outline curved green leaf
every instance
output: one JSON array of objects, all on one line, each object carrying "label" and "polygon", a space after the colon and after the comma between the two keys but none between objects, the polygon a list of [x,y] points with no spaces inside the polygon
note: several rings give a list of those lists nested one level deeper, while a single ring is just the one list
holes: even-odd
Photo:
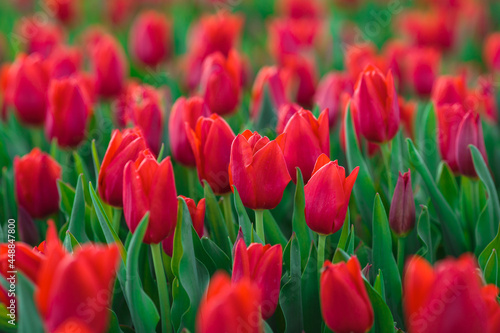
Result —
[{"label": "curved green leaf", "polygon": [[231,255],[231,247],[229,239],[227,227],[224,218],[217,200],[209,184],[203,179],[204,187],[204,194],[206,206],[206,216],[209,224],[211,228],[210,229],[214,236],[214,240],[219,247],[229,256]]},{"label": "curved green leaf", "polygon": [[295,193],[293,214],[292,221],[292,227],[299,245],[300,246],[301,262],[301,267],[304,268],[307,262],[309,249],[312,239],[311,232],[306,223],[305,216],[305,205],[304,184],[302,174],[299,168],[296,168],[297,178],[296,189]]},{"label": "curved green leaf", "polygon": [[74,237],[78,242],[83,243],[88,242],[89,240],[86,234],[85,227],[85,201],[83,187],[83,183],[82,174],[80,174],[78,178],[76,190],[71,212],[71,216],[69,222],[68,230]]}]

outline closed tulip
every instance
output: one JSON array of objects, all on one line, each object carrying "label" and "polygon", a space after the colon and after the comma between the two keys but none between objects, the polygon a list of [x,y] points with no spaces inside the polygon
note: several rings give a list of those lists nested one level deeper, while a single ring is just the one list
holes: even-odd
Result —
[{"label": "closed tulip", "polygon": [[64,41],[65,35],[62,29],[59,25],[51,23],[50,20],[41,20],[36,16],[32,16],[21,19],[15,29],[18,37],[26,43],[26,53],[31,54],[38,53],[43,59],[47,59],[55,49],[57,49]]},{"label": "closed tulip", "polygon": [[289,75],[284,79],[285,86],[285,90],[288,96],[294,96],[295,101],[302,106],[307,107],[312,107],[314,96],[316,89],[317,81],[316,64],[313,60],[297,55],[286,56],[284,63],[284,68],[288,71]]},{"label": "closed tulip", "polygon": [[195,157],[199,180],[203,185],[203,180],[207,181],[214,193],[222,195],[231,191],[229,181],[228,168],[230,160],[231,150],[231,145],[235,137],[233,132],[225,120],[216,114],[212,114],[209,118],[201,117],[197,120],[196,129],[191,129],[186,123],[186,130],[191,147]]},{"label": "closed tulip", "polygon": [[105,7],[107,18],[115,25],[123,25],[132,15],[137,4],[137,1],[133,0],[109,0],[105,2]]},{"label": "closed tulip", "polygon": [[196,125],[198,118],[203,117],[209,117],[210,111],[202,98],[198,97],[184,98],[186,97],[180,97],[173,105],[170,113],[168,127],[169,125],[169,141],[172,153],[175,160],[184,165],[190,167],[196,167],[196,162],[195,157],[189,141],[186,126],[186,122],[190,129],[194,129]]},{"label": "closed tulip", "polygon": [[286,187],[291,180],[283,153],[286,136],[286,134],[281,134],[277,139],[272,141],[266,137],[262,137],[259,133],[246,130],[235,138],[231,147],[230,176],[231,184],[237,188],[244,206],[254,210],[271,209],[275,208],[281,200]]},{"label": "closed tulip", "polygon": [[500,32],[496,32],[489,35],[484,43],[483,57],[486,63],[490,69],[497,72],[500,71]]},{"label": "closed tulip", "polygon": [[278,68],[273,66],[274,67],[262,67],[257,74],[252,89],[250,107],[250,115],[253,120],[256,121],[261,113],[264,103],[264,93],[267,91],[275,113],[278,113],[279,108],[286,102],[286,99],[283,81],[281,72]]},{"label": "closed tulip", "polygon": [[78,78],[73,77],[67,79],[53,80],[49,89],[49,104],[45,129],[48,140],[56,140],[59,146],[64,147],[75,147],[79,145],[85,137],[88,117],[90,116],[91,104],[84,87]]},{"label": "closed tulip", "polygon": [[432,48],[416,48],[409,51],[406,59],[407,67],[407,74],[406,76],[413,90],[420,96],[428,96],[431,94],[434,82],[439,72],[441,55],[438,51]]},{"label": "closed tulip", "polygon": [[328,118],[328,110],[324,110],[317,119],[314,116],[310,111],[302,109],[293,115],[288,122],[284,130],[286,137],[285,147],[283,152],[287,164],[288,170],[293,182],[296,183],[296,173],[295,168],[300,168],[306,184],[310,178],[317,159],[321,154],[330,155],[330,148]]},{"label": "closed tulip", "polygon": [[473,145],[479,150],[482,155],[484,160],[487,161],[487,157],[480,116],[473,111],[469,111],[464,117],[460,123],[458,130],[454,136],[456,140],[455,151],[459,172],[463,175],[471,177],[477,177],[469,145]]},{"label": "closed tulip", "polygon": [[324,153],[318,157],[311,178],[304,188],[305,200],[305,216],[307,225],[314,231],[323,235],[327,235],[335,233],[343,226],[349,203],[350,195],[358,174],[359,167],[355,168],[347,178],[343,167],[339,166],[337,161],[332,162]]},{"label": "closed tulip", "polygon": [[458,103],[452,105],[448,104],[445,104],[436,108],[438,133],[438,141],[440,153],[443,160],[447,162],[450,167],[453,171],[458,173],[459,171],[457,156],[457,136],[460,125],[466,114],[467,113],[462,105]]},{"label": "closed tulip", "polygon": [[129,47],[134,58],[145,65],[155,67],[170,56],[173,42],[172,41],[171,25],[165,16],[153,10],[149,10],[141,13],[134,22],[130,31]]},{"label": "closed tulip", "polygon": [[44,0],[45,4],[51,13],[61,22],[65,24],[70,24],[75,20],[81,9],[79,0]]},{"label": "closed tulip", "polygon": [[204,297],[201,301],[196,319],[196,333],[203,333],[241,332],[254,333],[260,333],[264,332],[263,325],[261,318],[260,301],[260,291],[258,287],[247,278],[243,279],[237,283],[232,283],[229,277],[224,272],[219,272],[213,276]]},{"label": "closed tulip", "polygon": [[35,295],[35,303],[48,332],[64,331],[60,326],[66,325],[69,320],[80,322],[87,327],[92,327],[92,332],[99,333],[107,332],[109,321],[110,313],[107,309],[111,307],[112,294],[113,286],[119,259],[119,252],[116,245],[95,245],[85,244],[72,254],[66,252],[59,239],[53,223],[50,222],[47,234],[47,255],[40,268]]},{"label": "closed tulip", "polygon": [[247,248],[244,240],[240,239],[235,245],[234,256],[234,261],[232,275],[232,282],[235,283],[243,279],[247,278],[254,282],[260,290],[261,296],[261,308],[263,319],[265,320],[272,316],[275,311],[278,301],[280,290],[280,284],[282,272],[282,248],[280,244],[272,246],[269,244],[263,245],[259,243],[253,243]]},{"label": "closed tulip", "polygon": [[298,104],[292,103],[286,103],[281,105],[281,106],[278,110],[278,119],[276,127],[276,133],[278,134],[282,134],[286,126],[291,118],[302,109]]},{"label": "closed tulip", "polygon": [[157,244],[173,233],[177,219],[177,209],[178,205],[173,168],[169,156],[159,164],[153,156],[147,149],[139,154],[139,156],[135,162],[131,161],[127,163],[123,172],[123,210],[126,222],[132,233],[133,233],[148,210],[150,213],[148,226],[144,238],[144,242],[148,244],[152,243]]},{"label": "closed tulip", "polygon": [[22,206],[30,215],[33,218],[44,218],[59,211],[59,193],[57,184],[57,180],[61,178],[61,168],[59,164],[48,155],[42,152],[38,148],[34,148],[30,153],[20,158],[16,156],[14,159],[14,170],[16,197],[18,205]]},{"label": "closed tulip", "polygon": [[411,171],[410,170],[403,174],[400,171],[399,175],[392,199],[389,215],[389,223],[391,228],[398,236],[403,237],[407,235],[414,228],[415,222],[415,205],[411,180]]},{"label": "closed tulip", "polygon": [[332,128],[336,126],[338,120],[342,114],[342,109],[341,111],[342,104],[341,97],[343,93],[347,93],[352,96],[353,90],[353,83],[347,73],[339,72],[331,72],[324,77],[320,82],[317,88],[314,99],[315,104],[319,106],[320,110],[328,109],[329,127]]},{"label": "closed tulip", "polygon": [[365,138],[369,141],[377,143],[383,143],[391,140],[396,134],[399,129],[400,119],[400,113],[398,101],[398,96],[396,92],[393,78],[391,70],[385,77],[380,70],[370,65],[361,74],[356,85],[352,101],[356,105],[358,116],[358,122],[360,131]]},{"label": "closed tulip", "polygon": [[47,60],[48,68],[52,79],[58,79],[65,78],[69,77],[78,73],[81,67],[82,59],[81,51],[77,48],[65,47],[59,47],[53,52]]},{"label": "closed tulip", "polygon": [[231,114],[236,109],[239,104],[241,91],[240,83],[241,63],[239,56],[233,49],[226,58],[220,53],[215,53],[206,58],[203,64],[200,86],[201,95],[203,96],[208,106],[211,111],[220,115],[224,115]]},{"label": "closed tulip", "polygon": [[337,333],[363,333],[368,332],[373,325],[374,321],[374,315],[372,306],[368,297],[361,273],[361,269],[360,264],[357,258],[354,256],[349,259],[347,263],[343,262],[333,264],[329,261],[325,262],[320,279],[320,299],[322,315],[328,328]]},{"label": "closed tulip", "polygon": [[467,92],[466,89],[467,88],[463,77],[459,76],[455,77],[451,76],[441,76],[436,79],[433,87],[432,94],[431,98],[437,108],[443,105],[447,104],[451,105],[456,103],[463,104],[465,101]]},{"label": "closed tulip", "polygon": [[408,261],[405,269],[403,289],[404,293],[403,299],[407,325],[409,333],[431,333],[452,332],[456,333],[487,332],[488,316],[485,303],[481,296],[481,280],[477,272],[477,266],[472,256],[467,254],[457,259],[446,259],[440,262],[433,268],[424,258],[414,257]]},{"label": "closed tulip", "polygon": [[344,64],[348,74],[350,75],[352,82],[356,82],[367,66],[372,65],[380,65],[375,46],[371,43],[367,42],[349,46],[347,47],[346,52],[344,59]]},{"label": "closed tulip", "polygon": [[125,165],[130,161],[135,161],[138,157],[140,152],[146,149],[146,143],[139,130],[135,129],[128,129],[121,132],[116,129],[113,133],[101,166],[98,178],[98,189],[100,197],[107,203],[113,206],[123,207],[123,174]]}]

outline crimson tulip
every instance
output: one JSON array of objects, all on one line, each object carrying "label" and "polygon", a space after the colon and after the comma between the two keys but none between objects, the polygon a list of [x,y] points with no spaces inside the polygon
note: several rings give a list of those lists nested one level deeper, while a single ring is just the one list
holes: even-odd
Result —
[{"label": "crimson tulip", "polygon": [[184,98],[186,97],[180,97],[173,105],[170,113],[168,127],[169,125],[169,143],[175,160],[186,166],[192,167],[196,166],[196,162],[194,154],[189,141],[186,126],[187,123],[190,129],[194,129],[196,125],[198,118],[203,117],[209,117],[210,111],[207,105],[202,98],[198,97]]},{"label": "crimson tulip", "polygon": [[172,38],[171,25],[165,16],[153,10],[149,10],[143,12],[137,17],[130,30],[129,47],[132,54],[136,59],[145,65],[154,67],[169,57],[172,52]]},{"label": "crimson tulip", "polygon": [[415,205],[411,180],[411,171],[410,170],[403,174],[400,172],[393,195],[389,215],[389,225],[396,235],[403,237],[407,235],[414,228],[415,222]]},{"label": "crimson tulip", "polygon": [[197,120],[196,128],[192,129],[186,123],[186,130],[189,141],[195,157],[199,180],[202,184],[204,179],[207,182],[215,193],[221,195],[231,191],[228,169],[231,152],[231,145],[235,137],[233,131],[224,119],[216,114],[212,114],[209,118],[201,117]]},{"label": "crimson tulip", "polygon": [[367,293],[361,273],[361,267],[357,257],[353,256],[346,262],[341,262],[336,264],[326,261],[323,267],[323,271],[320,278],[320,299],[322,315],[328,328],[337,333],[364,333],[370,330],[374,322],[374,312]]},{"label": "crimson tulip", "polygon": [[243,279],[237,283],[232,283],[229,277],[224,272],[218,272],[212,278],[204,297],[201,301],[196,319],[196,333],[203,333],[237,332],[242,331],[250,333],[260,333],[264,332],[263,325],[261,318],[260,301],[260,291],[258,287],[247,278]]},{"label": "crimson tulip", "polygon": [[48,94],[49,104],[47,115],[45,128],[47,137],[50,140],[56,139],[59,146],[64,147],[75,147],[79,145],[85,137],[86,133],[87,121],[90,115],[91,103],[84,87],[78,78],[73,77],[68,79],[53,80],[50,86]]},{"label": "crimson tulip", "polygon": [[460,125],[467,112],[461,104],[457,103],[452,105],[448,104],[444,104],[436,109],[438,130],[438,140],[440,153],[443,160],[447,162],[450,168],[455,172],[459,171],[457,156],[457,136]]},{"label": "crimson tulip", "polygon": [[138,129],[127,129],[122,132],[115,130],[112,134],[112,136],[102,163],[98,178],[98,189],[100,197],[107,203],[112,206],[123,207],[123,177],[125,165],[130,161],[135,161],[139,156],[140,152],[146,149],[146,143]]},{"label": "crimson tulip", "polygon": [[276,133],[278,134],[282,134],[287,124],[294,114],[295,115],[299,110],[303,109],[297,104],[293,103],[283,103],[278,110],[278,119],[276,127]]},{"label": "crimson tulip", "polygon": [[15,264],[17,269],[18,269],[35,284],[37,281],[42,263],[45,259],[45,256],[41,254],[26,243],[20,242],[16,242],[13,249],[8,243],[0,244],[0,273],[5,277],[10,277],[8,272],[13,270],[9,266],[9,249],[11,258],[14,249],[15,253]]},{"label": "crimson tulip", "polygon": [[263,319],[265,320],[272,316],[275,311],[278,301],[280,290],[280,284],[282,272],[282,248],[280,244],[272,246],[269,244],[263,245],[259,243],[253,243],[247,248],[244,240],[240,239],[235,245],[234,256],[234,261],[232,275],[232,282],[235,283],[247,278],[254,282],[260,290],[261,298],[261,308]]},{"label": "crimson tulip", "polygon": [[262,67],[257,74],[252,89],[250,107],[250,115],[253,120],[256,121],[261,113],[264,101],[264,92],[267,91],[276,114],[279,109],[286,101],[284,86],[281,72],[278,68],[273,66],[274,67]]},{"label": "crimson tulip", "polygon": [[23,18],[21,19],[15,29],[18,37],[19,38],[26,42],[26,52],[29,54],[38,53],[43,59],[47,59],[55,49],[63,43],[65,36],[63,31],[60,26],[52,23],[48,20],[41,20],[35,16]]},{"label": "crimson tulip", "polygon": [[236,51],[231,50],[226,59],[220,51],[207,57],[203,64],[202,73],[200,83],[200,91],[211,111],[220,115],[225,115],[230,114],[235,111],[240,101],[241,87],[240,88],[241,61]]},{"label": "crimson tulip", "polygon": [[441,76],[437,78],[433,87],[432,94],[431,98],[436,108],[446,104],[450,105],[458,103],[460,104],[464,104],[466,97],[467,93],[466,89],[466,85],[463,77],[459,76],[455,77],[451,76]]},{"label": "crimson tulip", "polygon": [[235,138],[231,146],[230,167],[230,179],[231,185],[236,187],[239,193],[244,206],[254,210],[271,209],[275,208],[281,200],[286,187],[291,180],[283,153],[286,138],[286,134],[282,134],[272,141],[266,137],[262,137],[259,133],[246,130]]},{"label": "crimson tulip", "polygon": [[383,46],[381,59],[375,62],[388,70],[391,70],[395,78],[396,86],[399,90],[406,86],[408,78],[406,77],[408,73],[405,73],[406,61],[407,57],[411,51],[411,48],[407,41],[403,41],[398,39],[392,39],[394,40],[389,40]]},{"label": "crimson tulip", "polygon": [[480,115],[470,110],[464,117],[460,123],[458,130],[453,136],[456,141],[455,148],[456,160],[458,165],[458,169],[462,175],[465,175],[471,177],[477,177],[469,145],[474,145],[479,151],[483,157],[484,160],[487,161],[486,149],[485,147],[481,122]]},{"label": "crimson tulip", "polygon": [[441,54],[435,48],[417,48],[410,50],[406,58],[407,68],[407,72],[406,76],[414,91],[420,96],[427,96],[431,94],[434,82],[439,72]]},{"label": "crimson tulip", "polygon": [[352,82],[356,82],[367,66],[371,65],[373,66],[380,65],[375,46],[369,42],[348,46],[344,58],[344,64],[348,74],[350,75]]},{"label": "crimson tulip", "polygon": [[353,94],[353,83],[347,73],[339,72],[332,72],[323,77],[318,86],[314,99],[315,104],[319,106],[320,110],[328,109],[329,127],[332,128],[336,126],[338,120],[342,114],[341,106],[342,107],[341,97],[343,93]]},{"label": "crimson tulip", "polygon": [[350,195],[358,174],[359,167],[354,168],[350,175],[346,177],[344,168],[338,165],[337,161],[331,161],[325,154],[321,154],[317,160],[308,183],[304,186],[305,204],[305,216],[307,225],[314,231],[323,235],[327,235],[335,233],[343,226],[345,219],[349,203]]},{"label": "crimson tulip", "polygon": [[47,64],[50,75],[52,79],[57,79],[66,78],[71,76],[77,74],[81,67],[82,59],[81,51],[77,48],[69,47],[59,47],[55,49],[47,60]]},{"label": "crimson tulip", "polygon": [[30,153],[20,158],[16,156],[14,159],[14,170],[16,197],[18,205],[22,206],[30,215],[33,218],[43,218],[59,211],[59,193],[57,184],[57,180],[61,178],[61,166],[47,154],[42,152],[38,148],[34,148]]},{"label": "crimson tulip", "polygon": [[301,109],[291,117],[283,131],[286,135],[286,140],[283,152],[292,181],[296,184],[296,167],[300,168],[303,175],[304,183],[307,183],[310,178],[317,159],[321,154],[330,155],[330,148],[328,118],[328,110],[324,110],[316,120],[311,111]]},{"label": "crimson tulip", "polygon": [[500,290],[497,286],[491,284],[482,287],[481,291],[481,295],[486,305],[488,316],[488,333],[494,333],[500,331],[500,306],[497,300]]},{"label": "crimson tulip", "polygon": [[105,2],[105,8],[106,14],[109,20],[115,25],[122,25],[132,14],[137,4],[136,0],[109,0]]},{"label": "crimson tulip", "polygon": [[44,0],[45,5],[54,16],[61,22],[65,24],[69,24],[73,22],[81,9],[79,0]]},{"label": "crimson tulip", "polygon": [[396,134],[399,129],[400,119],[400,113],[398,101],[398,96],[396,92],[393,78],[391,70],[385,77],[381,71],[375,67],[369,65],[361,74],[356,86],[352,101],[357,109],[359,129],[365,138],[369,141],[377,143],[383,143],[391,140]]},{"label": "crimson tulip", "polygon": [[500,71],[500,32],[496,32],[489,35],[486,39],[484,43],[483,57],[486,63],[491,70],[496,71]]},{"label": "crimson tulip", "polygon": [[314,61],[301,56],[294,56],[287,56],[284,62],[284,68],[290,73],[284,80],[286,93],[287,92],[288,96],[295,96],[295,101],[299,104],[305,107],[312,107],[314,96],[316,90],[317,80],[316,65]]}]

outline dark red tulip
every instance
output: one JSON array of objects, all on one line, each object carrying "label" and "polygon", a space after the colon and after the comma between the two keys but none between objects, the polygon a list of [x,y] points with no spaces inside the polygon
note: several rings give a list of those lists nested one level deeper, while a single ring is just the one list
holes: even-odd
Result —
[{"label": "dark red tulip", "polygon": [[283,131],[286,135],[285,147],[283,151],[289,173],[294,183],[296,183],[296,168],[300,167],[305,184],[310,178],[317,159],[321,154],[330,155],[329,127],[328,124],[328,111],[324,110],[316,120],[311,111],[301,109],[291,117]]},{"label": "dark red tulip", "polygon": [[53,24],[48,20],[41,20],[36,16],[28,17],[22,18],[16,28],[16,33],[15,38],[21,42],[26,43],[26,52],[30,54],[37,53],[44,59],[48,58],[57,47],[62,44],[65,38],[63,31],[58,25]]},{"label": "dark red tulip", "polygon": [[230,178],[231,184],[237,188],[244,206],[251,209],[273,209],[278,205],[282,198],[284,190],[291,179],[288,171],[283,153],[286,138],[286,134],[282,134],[272,141],[265,137],[261,137],[259,133],[246,130],[235,138],[231,147]]},{"label": "dark red tulip", "polygon": [[361,43],[363,44],[358,44],[347,47],[346,52],[344,59],[345,67],[351,78],[352,82],[358,81],[360,74],[364,71],[366,67],[370,65],[375,66],[379,64],[376,50],[374,45],[370,43]]},{"label": "dark red tulip", "polygon": [[477,177],[469,145],[473,145],[479,150],[482,155],[484,160],[487,162],[487,158],[480,116],[473,111],[469,111],[464,117],[460,123],[458,130],[455,134],[452,134],[456,141],[455,147],[455,151],[459,172],[463,175],[471,177]]},{"label": "dark red tulip", "polygon": [[361,273],[361,267],[357,258],[353,256],[346,263],[342,262],[334,264],[327,260],[324,264],[320,279],[320,298],[322,314],[326,324],[331,330],[337,333],[363,333],[368,332],[373,325],[374,321],[374,315],[373,308],[368,296]]},{"label": "dark red tulip", "polygon": [[10,69],[12,65],[9,62],[0,66],[0,116],[3,121],[6,121],[8,117],[8,108],[12,103],[10,99],[9,93],[8,91],[9,87],[9,83]]},{"label": "dark red tulip", "polygon": [[443,160],[447,162],[451,169],[455,172],[459,171],[456,152],[457,142],[457,136],[460,125],[467,112],[461,104],[457,103],[452,105],[448,104],[444,104],[436,108],[438,133],[438,142],[441,156]]},{"label": "dark red tulip", "polygon": [[[42,263],[45,259],[45,256],[37,251],[27,244],[22,242],[16,242],[14,246],[15,256],[15,262],[16,268],[20,270],[24,275],[30,279],[32,283],[36,283],[38,279],[39,274]],[[9,266],[9,243],[0,244],[0,273],[6,278],[10,276],[9,272],[13,270]],[[10,253],[12,258],[12,248],[10,248],[11,252]]]},{"label": "dark red tulip", "polygon": [[305,216],[307,225],[314,231],[320,234],[327,235],[332,234],[341,229],[344,223],[349,203],[350,195],[358,174],[359,167],[355,168],[347,178],[343,167],[339,166],[337,161],[331,161],[325,154],[321,154],[318,158],[310,179],[304,188],[305,200]]},{"label": "dark red tulip", "polygon": [[462,76],[452,77],[454,76],[441,76],[436,79],[433,87],[432,96],[432,100],[436,108],[438,108],[443,105],[447,104],[451,105],[457,103],[464,104],[466,97],[467,93],[466,89],[466,85]]},{"label": "dark red tulip", "polygon": [[171,56],[173,43],[172,38],[171,25],[165,16],[153,10],[148,10],[140,14],[136,19],[130,31],[129,46],[131,52],[135,59],[139,61],[145,65],[154,67]]},{"label": "dark red tulip", "polygon": [[206,180],[212,189],[216,194],[224,194],[230,192],[231,188],[229,182],[228,168],[230,160],[231,150],[231,145],[235,137],[234,133],[225,120],[216,114],[212,114],[209,118],[201,117],[197,120],[196,128],[192,129],[186,123],[186,130],[189,141],[194,154],[200,182]]},{"label": "dark red tulip", "polygon": [[412,187],[411,176],[411,171],[410,170],[403,174],[400,172],[393,195],[389,215],[389,225],[396,235],[403,237],[413,230],[415,223],[415,204]]},{"label": "dark red tulip", "polygon": [[44,0],[46,8],[61,22],[65,24],[69,24],[73,22],[81,10],[80,5],[80,0]]},{"label": "dark red tulip", "polygon": [[273,66],[274,67],[262,67],[257,74],[252,89],[250,107],[250,115],[253,120],[256,121],[261,113],[264,101],[264,92],[267,91],[273,107],[276,113],[286,101],[284,86],[281,72],[278,68]]},{"label": "dark red tulip", "polygon": [[99,194],[103,201],[113,206],[123,207],[123,174],[125,165],[130,161],[135,161],[139,156],[140,152],[146,149],[146,143],[138,129],[127,129],[122,132],[118,130],[114,130],[104,158],[102,162],[98,178],[98,188]]},{"label": "dark red tulip", "polygon": [[359,129],[362,135],[369,141],[377,143],[383,143],[391,140],[396,134],[399,129],[400,121],[400,113],[397,94],[395,88],[393,77],[390,71],[385,77],[379,69],[372,66],[368,66],[361,75],[356,85],[352,101],[357,110]]},{"label": "dark red tulip", "polygon": [[297,0],[281,0],[277,2],[278,8],[284,15],[290,18],[297,19],[313,19],[320,18],[323,14],[323,9],[319,1]]},{"label": "dark red tulip", "polygon": [[342,106],[341,97],[343,93],[353,94],[353,83],[347,73],[339,72],[331,72],[324,76],[318,85],[314,99],[314,103],[319,106],[320,110],[328,109],[329,127],[331,128],[335,127],[339,118],[342,113],[341,106]]},{"label": "dark red tulip", "polygon": [[300,56],[288,56],[284,63],[284,67],[289,73],[288,78],[284,79],[286,93],[290,96],[294,96],[294,100],[300,105],[306,107],[310,107],[312,106],[317,83],[316,65],[314,61]]},{"label": "dark red tulip", "polygon": [[477,97],[479,104],[478,108],[481,114],[485,116],[485,118],[495,123],[499,122],[498,121],[498,105],[495,94],[495,89],[493,79],[491,76],[480,76],[478,79],[477,87],[473,93]]},{"label": "dark red tulip", "polygon": [[137,4],[137,0],[109,0],[105,2],[106,8],[106,14],[108,18],[113,24],[117,25],[121,25],[125,23],[132,15],[135,8]]},{"label": "dark red tulip", "polygon": [[132,233],[133,233],[148,210],[150,213],[148,226],[143,241],[148,244],[157,244],[172,234],[175,228],[177,220],[177,211],[178,205],[173,168],[169,156],[159,164],[155,158],[147,149],[139,154],[139,156],[135,162],[131,161],[127,163],[123,172],[123,210],[126,222]]},{"label": "dark red tulip", "polygon": [[86,136],[87,121],[90,115],[91,106],[91,102],[85,88],[79,79],[75,77],[58,80],[53,80],[50,86],[48,93],[49,104],[46,121],[45,129],[47,137],[51,141],[55,139],[60,147],[75,147],[79,145]]},{"label": "dark red tulip", "polygon": [[276,133],[278,134],[282,134],[285,128],[285,127],[294,114],[296,114],[299,110],[303,109],[297,104],[293,103],[285,103],[281,105],[281,106],[278,110],[278,119],[276,127]]},{"label": "dark red tulip", "polygon": [[489,35],[486,39],[484,43],[483,57],[490,70],[496,71],[500,71],[500,32],[496,32]]},{"label": "dark red tulip", "polygon": [[18,205],[22,206],[33,218],[44,218],[59,211],[59,193],[57,184],[57,180],[61,178],[61,168],[59,164],[48,155],[42,152],[38,148],[34,148],[30,153],[20,158],[16,156],[14,160],[15,192]]},{"label": "dark red tulip", "polygon": [[225,115],[233,113],[239,105],[241,90],[240,82],[241,64],[240,58],[236,51],[232,50],[226,58],[222,54],[218,52],[211,55],[206,58],[203,64],[200,86],[200,92],[211,111],[220,115]]},{"label": "dark red tulip", "polygon": [[203,299],[201,300],[196,319],[196,333],[203,333],[237,332],[242,330],[247,333],[260,333],[264,332],[261,316],[260,303],[260,290],[250,279],[245,279],[233,284],[225,272],[218,272],[213,276]]},{"label": "dark red tulip", "polygon": [[82,60],[82,56],[81,52],[78,48],[68,47],[59,47],[53,52],[47,60],[47,64],[50,74],[51,78],[56,79],[66,78],[70,76],[74,75],[78,73],[81,67]]},{"label": "dark red tulip", "polygon": [[431,94],[434,82],[439,73],[440,61],[441,55],[435,48],[416,48],[409,51],[407,57],[406,56],[407,71],[406,77],[413,90],[420,96],[428,96]]},{"label": "dark red tulip", "polygon": [[396,87],[400,90],[406,86],[408,78],[406,76],[405,69],[406,59],[411,50],[410,45],[405,41],[394,39],[395,40],[390,40],[385,43],[382,50],[382,55],[378,62],[374,62],[380,64],[381,61],[385,64],[382,67],[392,71],[396,82]]},{"label": "dark red tulip", "polygon": [[235,283],[247,278],[254,282],[259,289],[262,296],[261,301],[261,307],[262,315],[264,320],[270,318],[275,311],[277,305],[280,292],[280,284],[282,272],[282,248],[280,244],[272,246],[270,244],[264,245],[257,243],[253,243],[247,248],[244,240],[240,239],[235,245],[234,256],[234,261],[232,275],[232,282]]},{"label": "dark red tulip", "polygon": [[169,141],[173,156],[175,160],[186,166],[192,167],[196,166],[196,161],[188,137],[186,126],[186,122],[191,129],[195,129],[198,118],[203,117],[209,117],[210,111],[203,99],[199,97],[192,97],[190,98],[180,97],[173,105],[170,113],[168,127],[169,125]]}]

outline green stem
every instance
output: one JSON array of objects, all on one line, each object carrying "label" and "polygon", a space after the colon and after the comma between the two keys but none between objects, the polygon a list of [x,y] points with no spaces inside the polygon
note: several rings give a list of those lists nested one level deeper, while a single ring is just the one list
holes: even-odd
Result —
[{"label": "green stem", "polygon": [[383,160],[387,175],[388,187],[388,198],[391,199],[393,190],[392,181],[391,159],[391,153],[390,142],[383,144],[380,145],[383,158]]},{"label": "green stem", "polygon": [[404,267],[405,261],[404,263],[405,257],[405,245],[406,241],[404,237],[398,237],[398,243],[397,262],[399,271],[401,275],[402,275],[404,268]]},{"label": "green stem", "polygon": [[118,235],[119,232],[121,219],[122,213],[122,209],[120,208],[113,208],[113,219],[112,224],[113,228]]},{"label": "green stem", "polygon": [[196,168],[188,168],[187,171],[187,177],[188,189],[190,198],[191,198],[196,201],[197,200],[196,195],[196,188],[197,172]]},{"label": "green stem", "polygon": [[256,230],[257,235],[262,241],[265,245],[265,237],[263,221],[263,216],[264,210],[255,210]]},{"label": "green stem", "polygon": [[327,235],[319,234],[318,235],[318,259],[317,264],[318,270],[318,274],[320,274],[322,268],[325,260],[325,249],[326,239]]},{"label": "green stem", "polygon": [[160,243],[156,244],[151,244],[151,247],[155,272],[157,283],[159,296],[161,317],[162,333],[172,333],[172,328],[170,318],[170,302],[169,295],[167,287],[167,281],[165,276],[165,272],[162,259],[161,248],[161,244]]},{"label": "green stem", "polygon": [[232,242],[234,242],[236,238],[236,234],[235,234],[233,214],[231,204],[231,194],[230,192],[223,195],[223,207],[226,224],[229,234],[229,236]]}]

